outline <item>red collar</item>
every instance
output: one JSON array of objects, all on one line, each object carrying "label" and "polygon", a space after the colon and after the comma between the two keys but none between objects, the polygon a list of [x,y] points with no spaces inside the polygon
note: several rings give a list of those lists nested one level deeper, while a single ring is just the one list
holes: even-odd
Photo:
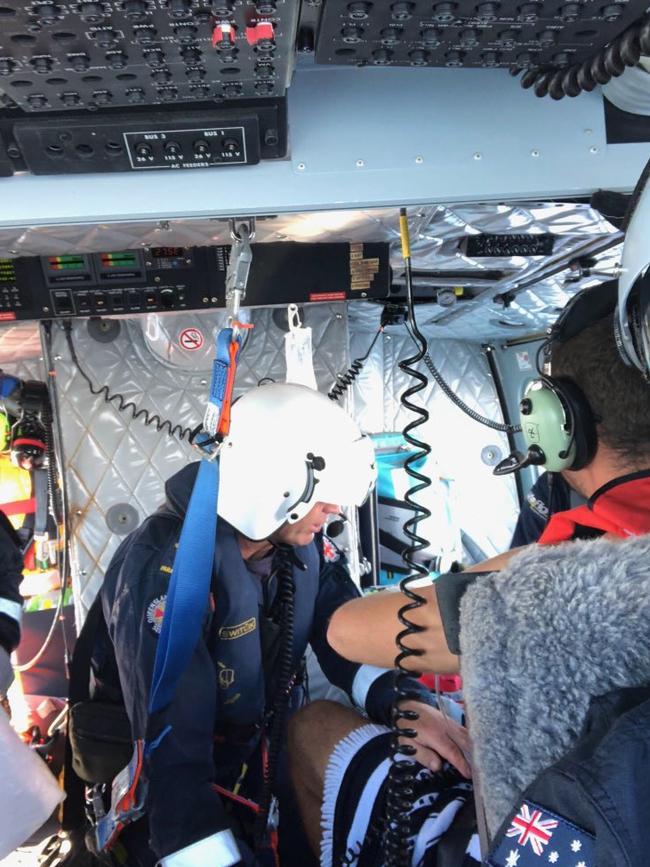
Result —
[{"label": "red collar", "polygon": [[572,509],[552,515],[539,540],[539,544],[553,544],[575,538],[579,527],[586,527],[615,535],[622,538],[650,533],[650,469],[626,475],[608,482],[594,493],[587,503]]}]

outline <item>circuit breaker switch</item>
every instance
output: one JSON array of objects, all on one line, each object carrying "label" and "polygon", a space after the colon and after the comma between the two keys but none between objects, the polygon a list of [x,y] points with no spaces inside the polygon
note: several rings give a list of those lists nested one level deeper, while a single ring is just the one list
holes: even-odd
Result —
[{"label": "circuit breaker switch", "polygon": [[212,40],[213,47],[219,50],[225,50],[229,49],[234,45],[236,36],[236,30],[234,26],[228,22],[220,22],[213,27]]},{"label": "circuit breaker switch", "polygon": [[262,44],[271,45],[274,41],[274,26],[272,22],[268,21],[260,21],[254,25],[246,28],[246,40],[250,46],[254,46],[258,45],[262,48]]}]

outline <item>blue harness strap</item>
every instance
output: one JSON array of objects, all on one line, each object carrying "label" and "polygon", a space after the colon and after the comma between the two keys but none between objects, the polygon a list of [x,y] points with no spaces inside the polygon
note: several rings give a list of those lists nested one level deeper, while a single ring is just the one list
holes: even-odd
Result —
[{"label": "blue harness strap", "polygon": [[197,644],[210,590],[217,521],[217,503],[219,479],[218,462],[203,459],[200,464],[182,530],[170,580],[162,626],[156,653],[149,703],[149,713],[153,714],[165,708],[172,700],[178,679],[186,668]]}]

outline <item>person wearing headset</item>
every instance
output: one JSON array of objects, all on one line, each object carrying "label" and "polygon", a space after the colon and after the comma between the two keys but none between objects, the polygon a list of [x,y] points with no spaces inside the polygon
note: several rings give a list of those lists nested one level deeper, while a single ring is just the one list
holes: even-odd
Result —
[{"label": "person wearing headset", "polygon": [[[279,718],[278,700],[299,681],[302,657],[309,642],[329,680],[346,691],[354,704],[379,721],[389,721],[392,672],[347,662],[329,647],[326,636],[328,619],[336,608],[359,593],[346,571],[341,553],[322,545],[320,535],[329,517],[340,512],[340,505],[361,505],[375,481],[373,445],[344,410],[320,393],[300,385],[268,384],[248,391],[233,404],[230,431],[221,447],[217,535],[210,599],[206,599],[202,637],[159,727],[165,734],[144,764],[147,784],[146,817],[128,828],[122,838],[133,863],[186,867],[209,863],[214,867],[258,862],[250,850],[256,808],[274,742],[278,746],[273,717]],[[176,548],[198,465],[194,462],[166,481],[166,503],[123,542],[110,563],[101,592],[104,619],[94,647],[95,698],[125,703],[134,738],[147,738],[149,690]],[[288,580],[293,636],[291,669],[282,673],[282,640],[288,628]],[[429,701],[427,690],[412,681],[423,702]],[[304,851],[295,863],[308,864]]]},{"label": "person wearing headset", "polygon": [[[521,423],[529,447],[526,455],[515,454],[506,460],[511,469],[533,463],[563,475],[572,488],[586,498],[586,505],[552,515],[540,538],[540,546],[604,535],[618,540],[650,533],[650,335],[647,300],[650,296],[647,231],[650,220],[650,191],[645,200],[645,264],[638,268],[627,244],[622,267],[635,279],[619,282],[618,311],[613,315],[617,286],[615,281],[576,295],[552,332],[547,346],[551,371],[529,386],[521,405]],[[387,770],[391,753],[389,731],[370,724],[351,709],[330,707],[326,702],[316,702],[297,713],[290,726],[291,771],[312,849],[321,851],[321,866],[384,864],[384,839],[376,824],[383,814]],[[482,863],[476,824],[461,828],[462,847],[450,862],[444,846],[464,805],[471,799],[465,756],[469,755],[466,731],[446,714],[427,708],[427,735],[416,740],[415,760],[422,766],[416,775],[411,820],[412,865],[468,867]],[[408,617],[424,631],[403,640],[419,654],[404,660],[408,669],[441,673],[458,673],[460,646],[460,598],[469,586],[497,570],[504,570],[503,581],[517,570],[518,559],[527,556],[519,548],[437,580],[434,586],[417,588],[426,604],[410,611]],[[348,659],[373,665],[391,666],[396,656],[396,637],[404,628],[397,618],[405,597],[396,593],[380,593],[351,601],[333,613],[328,632],[329,643]],[[491,865],[516,865],[521,853],[511,847],[505,861],[498,852]],[[309,732],[320,730],[319,749],[307,748]],[[630,303],[631,286],[636,280],[635,299]],[[625,337],[615,337],[614,320]],[[418,730],[419,721],[405,723]]]},{"label": "person wearing headset", "polygon": [[17,647],[20,640],[20,627],[22,612],[22,598],[19,591],[23,567],[20,542],[10,522],[0,509],[0,699],[4,698],[13,680],[13,671],[10,659],[11,652]]}]

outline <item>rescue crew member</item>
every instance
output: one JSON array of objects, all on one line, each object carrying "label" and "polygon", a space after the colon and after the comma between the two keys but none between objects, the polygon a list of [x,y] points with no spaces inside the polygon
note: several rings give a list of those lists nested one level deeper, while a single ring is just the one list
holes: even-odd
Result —
[{"label": "rescue crew member", "polygon": [[[650,533],[650,389],[638,370],[624,365],[617,350],[611,314],[594,323],[566,341],[552,345],[551,376],[568,378],[583,391],[596,421],[597,441],[594,457],[580,469],[563,471],[571,487],[587,499],[587,505],[553,515],[540,539],[541,545],[606,534],[617,538]],[[321,867],[333,867],[347,854],[346,864],[382,865],[381,834],[373,833],[372,819],[380,810],[390,745],[385,728],[369,725],[353,710],[318,701],[298,712],[290,724],[290,752],[294,781],[307,832],[314,851],[321,850]],[[461,806],[470,796],[463,753],[468,755],[466,730],[428,707],[425,733],[418,722],[408,724],[418,729],[416,760],[429,769],[453,766],[461,773],[436,775],[423,770],[418,776],[415,795],[418,801],[411,814],[414,847],[413,865],[436,866],[441,843]],[[373,665],[391,665],[396,655],[395,635],[403,629],[396,616],[404,601],[403,595],[384,592],[349,602],[333,614],[327,636],[330,644],[348,659]],[[449,651],[434,587],[418,588],[427,604],[410,612],[411,619],[427,631],[404,640],[422,653],[405,661],[409,668],[438,673],[458,673],[460,658]],[[487,573],[506,568],[503,579],[516,574],[518,549],[473,566],[465,571]],[[480,864],[479,840],[470,827],[455,865]],[[515,863],[517,852],[507,863]],[[480,576],[467,576],[469,582]]]},{"label": "rescue crew member", "polygon": [[17,647],[20,640],[20,626],[22,611],[22,599],[19,589],[22,578],[22,560],[20,542],[8,518],[0,510],[0,700],[4,697],[13,680],[13,672],[9,655]]},{"label": "rescue crew member", "polygon": [[[374,448],[347,413],[322,394],[300,385],[270,384],[251,389],[232,405],[231,429],[221,448],[217,535],[211,597],[207,600],[203,635],[162,722],[171,727],[151,755],[145,768],[148,787],[145,819],[133,824],[123,836],[128,849],[139,832],[138,862],[172,867],[209,864],[215,867],[253,861],[245,842],[248,810],[237,806],[243,797],[254,800],[260,795],[259,754],[278,686],[277,646],[283,621],[279,571],[288,563],[293,581],[293,673],[298,671],[308,643],[312,646],[327,677],[374,720],[388,722],[392,698],[391,671],[347,662],[330,648],[325,634],[332,611],[359,593],[344,567],[343,557],[328,544],[329,560],[324,556],[320,536],[326,521],[344,505],[361,505],[375,481]],[[95,654],[96,696],[124,702],[135,738],[146,738],[149,688],[176,547],[197,470],[197,463],[187,466],[165,483],[166,503],[122,543],[109,566],[101,592],[105,625],[97,640]],[[429,692],[414,682],[425,702]]]}]

